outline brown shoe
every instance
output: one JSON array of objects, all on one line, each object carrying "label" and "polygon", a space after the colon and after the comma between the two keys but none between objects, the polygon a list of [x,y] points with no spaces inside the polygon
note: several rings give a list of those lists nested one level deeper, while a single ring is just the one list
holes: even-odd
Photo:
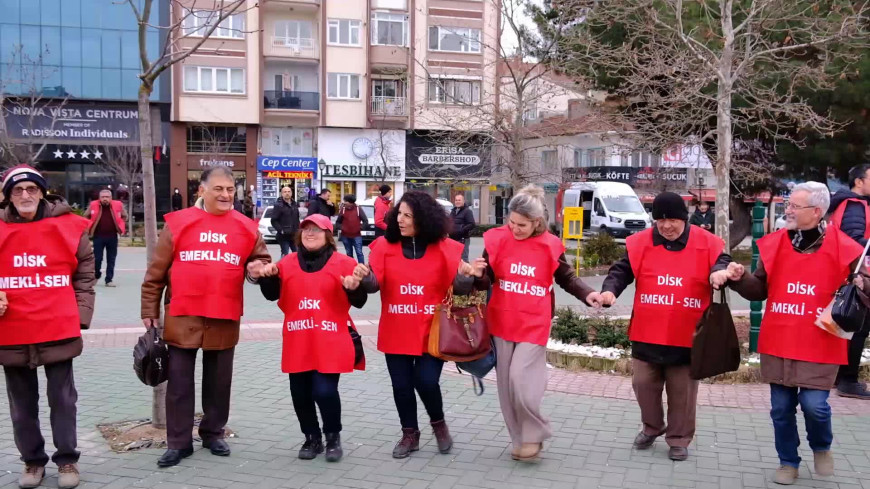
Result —
[{"label": "brown shoe", "polygon": [[432,427],[434,435],[436,439],[439,452],[442,454],[446,454],[450,452],[453,442],[447,426],[444,420],[434,422],[430,423]]},{"label": "brown shoe", "polygon": [[633,447],[639,450],[643,450],[648,449],[652,446],[659,435],[648,435],[640,431],[636,437],[633,443]]},{"label": "brown shoe", "polygon": [[798,470],[797,468],[785,465],[781,465],[777,470],[774,477],[774,483],[782,485],[793,485],[798,477]]},{"label": "brown shoe", "polygon": [[816,474],[822,476],[834,476],[834,460],[831,450],[826,451],[819,451],[813,452],[814,456],[814,466]]},{"label": "brown shoe", "polygon": [[410,453],[419,450],[419,445],[420,431],[413,428],[402,428],[402,437],[393,450],[392,454],[393,458],[399,459],[406,458],[410,455]]},{"label": "brown shoe", "polygon": [[536,461],[538,458],[543,448],[543,443],[523,443],[512,458],[517,461],[528,462]]},{"label": "brown shoe", "polygon": [[58,467],[58,487],[61,489],[72,489],[79,485],[80,479],[77,464],[65,464]]},{"label": "brown shoe", "polygon": [[45,470],[43,466],[26,465],[19,479],[19,487],[23,489],[30,489],[39,487],[44,477]]}]

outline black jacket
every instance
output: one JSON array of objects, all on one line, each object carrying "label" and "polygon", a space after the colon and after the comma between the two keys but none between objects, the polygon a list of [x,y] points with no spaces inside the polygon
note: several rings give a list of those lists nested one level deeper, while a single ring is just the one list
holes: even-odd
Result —
[{"label": "black jacket", "polygon": [[180,193],[176,194],[174,193],[171,198],[172,208],[173,211],[180,210],[182,209],[182,203],[183,205],[182,197]]},{"label": "black jacket", "polygon": [[454,207],[451,211],[451,216],[453,223],[453,228],[449,235],[451,239],[462,242],[470,236],[476,225],[472,211],[470,207],[466,205],[460,208]]},{"label": "black jacket", "polygon": [[318,196],[313,198],[309,201],[308,210],[308,215],[320,214],[328,217],[332,217],[336,212],[335,207],[328,205],[327,201],[322,198]]},{"label": "black jacket", "polygon": [[300,215],[298,205],[294,199],[287,203],[280,197],[273,206],[273,211],[271,219],[271,225],[279,234],[292,235],[298,231],[300,223]]},{"label": "black jacket", "polygon": [[690,219],[689,224],[698,226],[705,225],[710,225],[710,228],[704,228],[711,232],[713,232],[715,228],[715,215],[714,210],[710,209],[705,213],[701,213],[699,209],[695,209],[695,210]]},{"label": "black jacket", "polygon": [[863,246],[868,242],[864,239],[866,224],[864,206],[856,202],[846,202],[847,199],[855,199],[870,200],[866,197],[861,196],[850,191],[842,190],[837,192],[832,196],[829,210],[831,214],[841,205],[846,205],[841,224],[841,230],[850,237]]}]

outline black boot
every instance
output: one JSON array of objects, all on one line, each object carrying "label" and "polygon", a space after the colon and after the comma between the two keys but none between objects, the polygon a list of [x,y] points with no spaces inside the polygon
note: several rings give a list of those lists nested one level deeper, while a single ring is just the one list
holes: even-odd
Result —
[{"label": "black boot", "polygon": [[419,450],[419,445],[420,431],[413,428],[402,428],[402,437],[395,447],[392,453],[393,458],[399,459],[406,458],[410,455],[410,453]]},{"label": "black boot", "polygon": [[337,462],[342,458],[343,452],[341,444],[340,433],[326,433],[325,436],[326,441],[325,454],[325,458],[327,462]]},{"label": "black boot", "polygon": [[321,435],[305,435],[306,439],[299,451],[298,456],[299,459],[307,460],[311,460],[324,451],[323,443]]}]

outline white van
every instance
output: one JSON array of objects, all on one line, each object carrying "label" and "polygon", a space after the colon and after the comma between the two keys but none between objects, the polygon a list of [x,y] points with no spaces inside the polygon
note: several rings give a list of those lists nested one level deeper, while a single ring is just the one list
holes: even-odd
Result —
[{"label": "white van", "polygon": [[561,225],[564,207],[582,207],[584,211],[583,229],[592,232],[605,232],[616,238],[623,238],[652,226],[652,221],[632,188],[625,183],[613,182],[576,182],[560,192],[561,199],[558,206],[558,220]]}]

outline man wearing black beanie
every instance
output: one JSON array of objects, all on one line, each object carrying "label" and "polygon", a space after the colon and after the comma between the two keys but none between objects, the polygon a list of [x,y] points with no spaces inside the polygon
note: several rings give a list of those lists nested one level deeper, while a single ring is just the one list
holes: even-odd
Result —
[{"label": "man wearing black beanie", "polygon": [[[727,267],[732,258],[723,252],[724,242],[718,237],[695,226],[688,226],[688,211],[681,196],[671,192],[659,193],[653,203],[654,226],[626,239],[626,256],[612,266],[602,285],[602,293],[591,303],[598,306],[612,304],[628,285],[637,280],[630,330],[632,349],[633,388],[640,408],[643,428],[633,441],[636,449],[650,449],[658,436],[663,435],[670,447],[669,458],[676,461],[687,460],[688,446],[694,437],[698,382],[690,377],[691,346],[695,327],[712,299],[711,281],[717,288],[729,279]],[[662,392],[666,386],[668,402],[667,424],[662,404]]]}]

